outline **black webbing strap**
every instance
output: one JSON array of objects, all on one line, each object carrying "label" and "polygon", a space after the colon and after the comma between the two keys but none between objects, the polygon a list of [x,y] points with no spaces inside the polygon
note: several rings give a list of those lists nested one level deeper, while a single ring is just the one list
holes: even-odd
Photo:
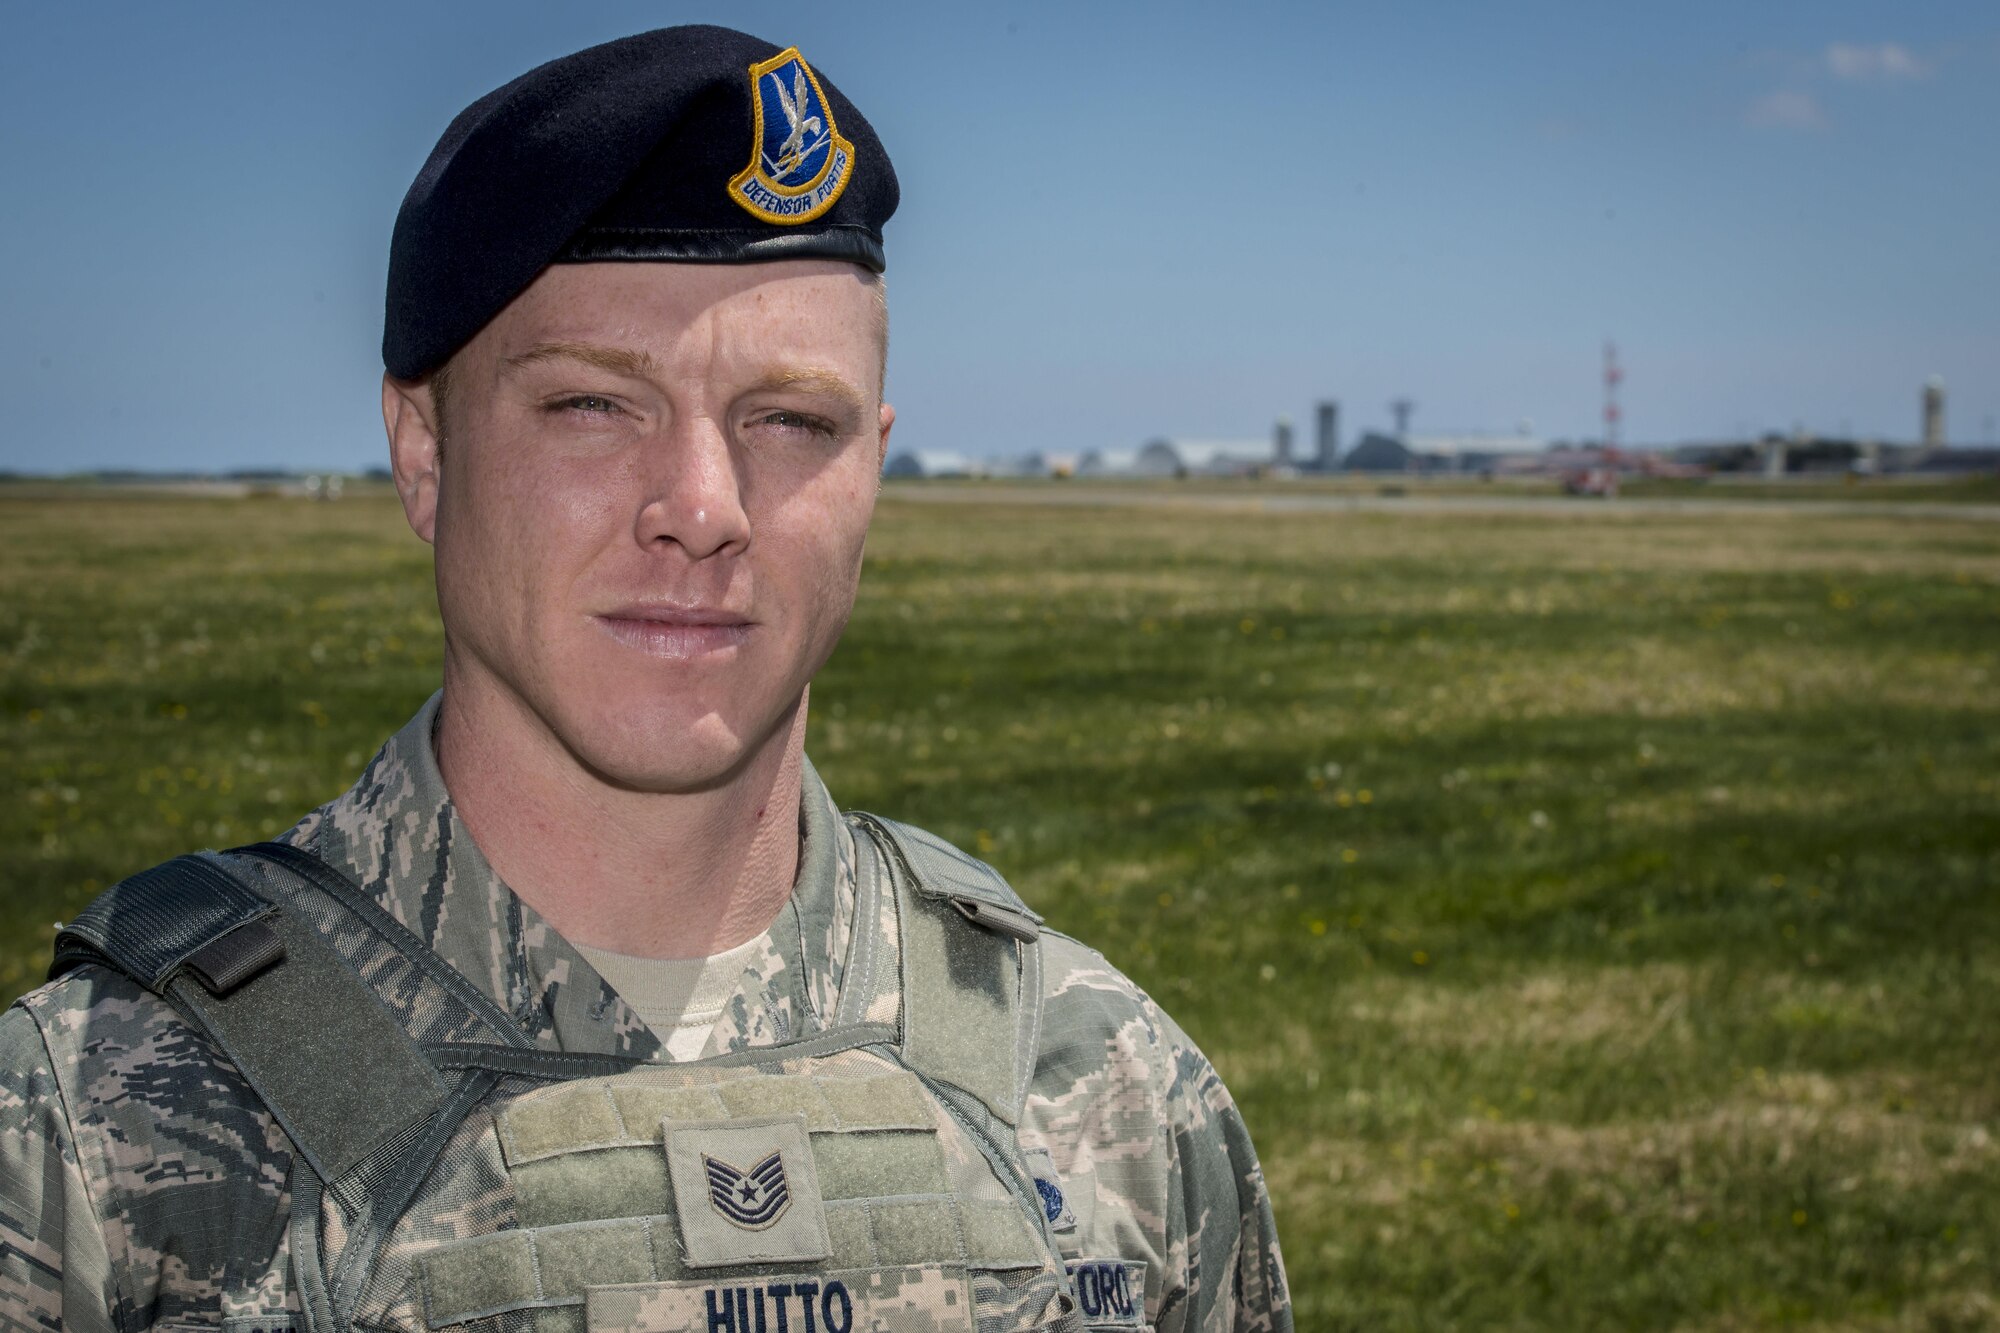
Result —
[{"label": "black webbing strap", "polygon": [[284,957],[282,945],[271,921],[278,909],[205,857],[188,855],[165,862],[115,884],[92,901],[76,919],[58,931],[50,974],[51,980],[83,962],[108,961],[147,989],[159,994],[184,971],[192,971],[211,993],[226,994]]},{"label": "black webbing strap", "polygon": [[183,856],[114,884],[59,934],[52,977],[87,962],[107,964],[170,1002],[224,1051],[323,1181],[336,1181],[380,1144],[407,1134],[445,1101],[442,1079],[370,986],[305,922],[254,892],[219,856]]}]

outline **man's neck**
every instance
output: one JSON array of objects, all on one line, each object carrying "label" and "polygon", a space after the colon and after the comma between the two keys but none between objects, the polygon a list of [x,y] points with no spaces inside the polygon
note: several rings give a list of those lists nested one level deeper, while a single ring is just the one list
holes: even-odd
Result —
[{"label": "man's neck", "polygon": [[765,931],[791,893],[797,866],[806,697],[802,695],[791,719],[724,784],[691,794],[635,792],[606,782],[587,768],[513,699],[448,678],[434,737],[438,763],[457,813],[494,870],[513,891],[571,942],[646,958],[710,957]]}]

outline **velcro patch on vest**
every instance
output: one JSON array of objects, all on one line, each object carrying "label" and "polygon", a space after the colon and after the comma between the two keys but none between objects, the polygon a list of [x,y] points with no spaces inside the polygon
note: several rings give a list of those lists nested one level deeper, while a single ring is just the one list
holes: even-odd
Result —
[{"label": "velcro patch on vest", "polygon": [[1028,1149],[1023,1155],[1030,1172],[1046,1219],[1053,1231],[1060,1233],[1074,1232],[1079,1222],[1070,1204],[1050,1153],[1044,1149]]},{"label": "velcro patch on vest", "polygon": [[1091,1329],[1139,1328],[1145,1326],[1145,1262],[1114,1258],[1104,1259],[1076,1259],[1067,1264],[1071,1285],[1087,1327]]},{"label": "velcro patch on vest", "polygon": [[664,1142],[686,1263],[693,1268],[768,1262],[814,1262],[832,1256],[821,1190],[803,1113],[712,1121],[665,1120]]},{"label": "velcro patch on vest", "polygon": [[975,1327],[968,1279],[963,1268],[951,1265],[842,1270],[780,1276],[595,1287],[587,1295],[587,1327],[591,1333],[858,1333],[864,1330],[923,1329],[930,1333],[971,1333]]},{"label": "velcro patch on vest", "polygon": [[299,1333],[299,1316],[291,1312],[280,1311],[271,1313],[226,1316],[222,1322],[223,1333]]}]

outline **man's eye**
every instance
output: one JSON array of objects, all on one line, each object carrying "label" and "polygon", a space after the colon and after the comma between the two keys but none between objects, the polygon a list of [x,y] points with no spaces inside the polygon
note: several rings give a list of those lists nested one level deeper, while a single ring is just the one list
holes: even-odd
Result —
[{"label": "man's eye", "polygon": [[782,429],[802,431],[815,435],[830,437],[837,433],[831,423],[822,418],[801,412],[782,410],[767,414],[760,419],[760,423]]},{"label": "man's eye", "polygon": [[622,411],[618,404],[609,398],[597,395],[579,394],[556,399],[548,405],[551,411],[575,411],[584,413],[609,415]]}]

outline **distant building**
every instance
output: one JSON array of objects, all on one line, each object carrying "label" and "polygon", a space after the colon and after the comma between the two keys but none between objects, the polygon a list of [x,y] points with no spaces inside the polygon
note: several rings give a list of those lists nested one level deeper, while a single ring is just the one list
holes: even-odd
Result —
[{"label": "distant building", "polygon": [[2000,447],[1959,447],[1927,450],[1908,466],[1908,471],[1924,474],[1968,474],[1985,473],[2000,474]]},{"label": "distant building", "polygon": [[1336,399],[1319,402],[1316,409],[1316,456],[1314,462],[1315,470],[1322,472],[1331,472],[1336,469],[1338,456],[1338,425],[1339,405]]},{"label": "distant building", "polygon": [[1517,472],[1524,473],[1541,470],[1547,450],[1543,440],[1520,434],[1466,433],[1396,436],[1370,432],[1345,457],[1341,466],[1348,471],[1489,474]]},{"label": "distant building", "polygon": [[1945,382],[1940,376],[1932,376],[1925,384],[1922,394],[1921,444],[1925,450],[1942,449],[1945,445]]},{"label": "distant building", "polygon": [[1894,474],[1921,471],[1980,470],[1972,455],[1961,449],[1930,450],[1921,445],[1890,443],[1878,439],[1817,437],[1802,431],[1793,433],[1769,432],[1754,440],[1683,443],[1661,451],[1658,456],[1675,463],[1697,466],[1707,472],[1741,476],[1759,474],[1772,478],[1810,474]]},{"label": "distant building", "polygon": [[1340,465],[1347,471],[1364,472],[1407,472],[1417,470],[1416,454],[1402,440],[1394,436],[1368,431],[1345,456]]},{"label": "distant building", "polygon": [[971,471],[965,474],[981,477],[1012,478],[1039,477],[1047,475],[1044,457],[1039,452],[1022,455],[988,457],[983,459],[967,460]]},{"label": "distant building", "polygon": [[1666,457],[1675,462],[1707,468],[1720,473],[1735,473],[1748,472],[1756,466],[1758,456],[1757,445],[1748,441],[1696,441],[1677,444],[1666,451]]},{"label": "distant building", "polygon": [[1446,435],[1419,435],[1408,437],[1408,444],[1426,463],[1426,470],[1468,473],[1489,473],[1531,470],[1538,466],[1546,450],[1545,441],[1527,434],[1480,433],[1469,432]]},{"label": "distant building", "polygon": [[1152,477],[1233,476],[1250,475],[1268,470],[1277,463],[1272,440],[1206,440],[1161,438],[1149,442],[1139,450],[1133,465],[1133,474]]},{"label": "distant building", "polygon": [[987,470],[961,454],[949,451],[927,450],[910,450],[891,454],[883,470],[884,477],[901,479],[914,478],[969,477],[983,474]]},{"label": "distant building", "polygon": [[1126,476],[1134,473],[1139,451],[1128,449],[1104,449],[1087,451],[1078,459],[1075,475],[1083,477]]}]

